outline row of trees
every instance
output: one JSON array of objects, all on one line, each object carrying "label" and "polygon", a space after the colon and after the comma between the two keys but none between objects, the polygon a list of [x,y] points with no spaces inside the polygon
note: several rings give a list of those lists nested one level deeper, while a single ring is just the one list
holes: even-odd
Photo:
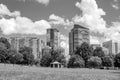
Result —
[{"label": "row of trees", "polygon": [[49,53],[43,55],[41,59],[36,59],[35,61],[34,56],[32,50],[30,47],[25,47],[25,46],[20,48],[19,51],[16,50],[12,48],[11,47],[10,43],[8,42],[6,38],[1,37],[0,40],[0,63],[9,63],[16,64],[31,65],[35,64],[40,65],[44,67],[49,67],[51,62],[57,61],[70,68],[82,68],[86,67],[93,68],[99,68],[104,66],[106,67],[110,67],[114,66],[116,67],[120,67],[120,53],[115,55],[105,55],[105,54],[101,47],[98,47],[94,50],[90,45],[85,42],[80,46],[77,47],[75,52],[74,55],[71,56],[68,62],[67,63],[65,57],[63,53],[64,53],[64,49],[59,47],[59,48],[50,49]]},{"label": "row of trees", "polygon": [[101,47],[98,47],[94,50],[90,45],[85,42],[84,43],[77,47],[75,52],[74,55],[72,55],[68,63],[68,67],[71,68],[81,68],[85,67],[89,68],[87,67],[91,68],[95,68],[106,67],[110,67],[114,66],[116,67],[120,67],[120,53],[116,55],[111,55],[113,56],[109,55],[105,55],[105,54]]},{"label": "row of trees", "polygon": [[25,46],[20,48],[19,51],[15,50],[16,49],[11,48],[11,46],[7,39],[3,37],[1,37],[0,40],[0,61],[1,63],[5,63],[20,64],[28,65],[31,64],[29,65],[33,64],[34,60],[34,57],[32,53],[32,49],[29,47],[25,47]]},{"label": "row of trees", "polygon": [[27,65],[31,65],[35,64],[36,65],[40,65],[44,67],[46,67],[50,66],[50,63],[56,61],[61,62],[59,63],[65,64],[66,60],[65,62],[65,58],[63,54],[64,53],[64,49],[60,47],[58,48],[50,49],[50,52],[46,54],[44,54],[44,57],[43,55],[41,60],[40,58],[34,59],[34,55],[32,54],[34,54],[31,48],[29,47],[25,47],[25,46],[20,48],[18,51],[16,49],[10,48],[12,47],[6,38],[2,37],[0,39],[0,63],[5,63],[18,64]]},{"label": "row of trees", "polygon": [[105,54],[101,47],[97,47],[95,50],[91,47],[93,46],[91,46],[85,42],[86,43],[84,43],[80,46],[77,47],[75,52],[74,55],[71,56],[68,62],[67,63],[63,54],[62,54],[64,51],[65,50],[61,48],[51,49],[51,50],[48,54],[44,55],[40,61],[39,64],[44,67],[49,67],[51,62],[57,61],[63,64],[69,68],[82,68],[86,67],[89,68],[87,67],[92,68],[99,68],[104,66],[107,67],[115,66],[113,65],[115,64],[118,65],[118,63],[116,64],[117,60],[116,60],[118,56],[116,55],[117,57],[105,55]]}]

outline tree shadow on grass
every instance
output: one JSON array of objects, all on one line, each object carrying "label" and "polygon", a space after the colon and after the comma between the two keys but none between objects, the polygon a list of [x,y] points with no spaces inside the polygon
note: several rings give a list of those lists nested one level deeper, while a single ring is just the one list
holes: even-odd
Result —
[{"label": "tree shadow on grass", "polygon": [[119,77],[119,80],[120,80],[120,70],[115,70],[117,71],[111,71],[112,74]]},{"label": "tree shadow on grass", "polygon": [[115,74],[119,74],[120,76],[120,70],[116,70],[118,71],[112,71],[111,73]]}]

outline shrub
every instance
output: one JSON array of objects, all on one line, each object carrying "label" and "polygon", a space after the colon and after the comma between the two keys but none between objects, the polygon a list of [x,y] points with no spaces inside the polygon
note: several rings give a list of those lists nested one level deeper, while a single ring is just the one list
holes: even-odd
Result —
[{"label": "shrub", "polygon": [[44,55],[41,60],[40,63],[41,66],[44,67],[49,67],[51,62],[52,62],[52,57],[49,55]]},{"label": "shrub", "polygon": [[116,54],[114,60],[114,66],[116,67],[120,67],[120,53],[118,54]]},{"label": "shrub", "polygon": [[19,53],[15,50],[10,50],[9,53],[9,59],[10,63],[15,64],[20,64],[23,60],[23,55]]},{"label": "shrub", "polygon": [[76,49],[75,55],[76,54],[80,56],[85,60],[83,61],[87,61],[93,54],[92,51],[93,53],[92,49],[88,43],[84,42],[80,45],[82,46],[78,46]]},{"label": "shrub", "polygon": [[26,46],[22,47],[21,47],[19,51],[19,53],[23,55],[23,59],[22,64],[31,65],[33,65],[34,61],[34,56],[32,52],[32,48],[28,47],[24,47]]},{"label": "shrub", "polygon": [[85,62],[84,62],[83,58],[78,55],[75,55],[71,56],[71,57],[68,63],[68,68],[81,68],[85,66]]},{"label": "shrub", "polygon": [[101,58],[105,56],[104,52],[101,47],[97,47],[93,52],[93,56],[97,56]]},{"label": "shrub", "polygon": [[92,68],[99,68],[100,67],[102,62],[101,58],[97,57],[91,57],[89,60],[88,58],[87,67]]},{"label": "shrub", "polygon": [[113,59],[108,56],[106,56],[102,58],[102,66],[108,67],[112,67],[113,65]]}]

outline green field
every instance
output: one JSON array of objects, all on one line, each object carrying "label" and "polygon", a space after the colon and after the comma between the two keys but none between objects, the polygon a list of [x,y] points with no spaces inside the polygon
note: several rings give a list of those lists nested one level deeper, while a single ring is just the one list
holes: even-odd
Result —
[{"label": "green field", "polygon": [[120,80],[120,71],[116,70],[117,71],[111,70],[105,70],[89,69],[69,69],[63,68],[59,69],[47,68],[35,67],[21,66],[15,65],[13,68],[13,65],[7,65],[9,64],[3,65],[5,64],[0,64],[0,80]]}]

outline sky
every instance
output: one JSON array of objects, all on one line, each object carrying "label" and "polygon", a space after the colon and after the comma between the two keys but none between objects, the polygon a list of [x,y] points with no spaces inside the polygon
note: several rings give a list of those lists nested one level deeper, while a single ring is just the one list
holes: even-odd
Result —
[{"label": "sky", "polygon": [[91,32],[90,41],[92,43],[102,43],[103,41],[110,40],[119,41],[120,39],[120,0],[0,0],[0,27],[2,30],[4,34],[8,35],[14,33],[26,34],[30,34],[45,35],[46,33],[46,29],[53,27],[58,29],[59,30],[61,34],[61,39],[64,41],[60,44],[64,47],[68,46],[68,34],[73,27],[73,24],[77,23],[80,24],[84,24],[89,28]]}]

